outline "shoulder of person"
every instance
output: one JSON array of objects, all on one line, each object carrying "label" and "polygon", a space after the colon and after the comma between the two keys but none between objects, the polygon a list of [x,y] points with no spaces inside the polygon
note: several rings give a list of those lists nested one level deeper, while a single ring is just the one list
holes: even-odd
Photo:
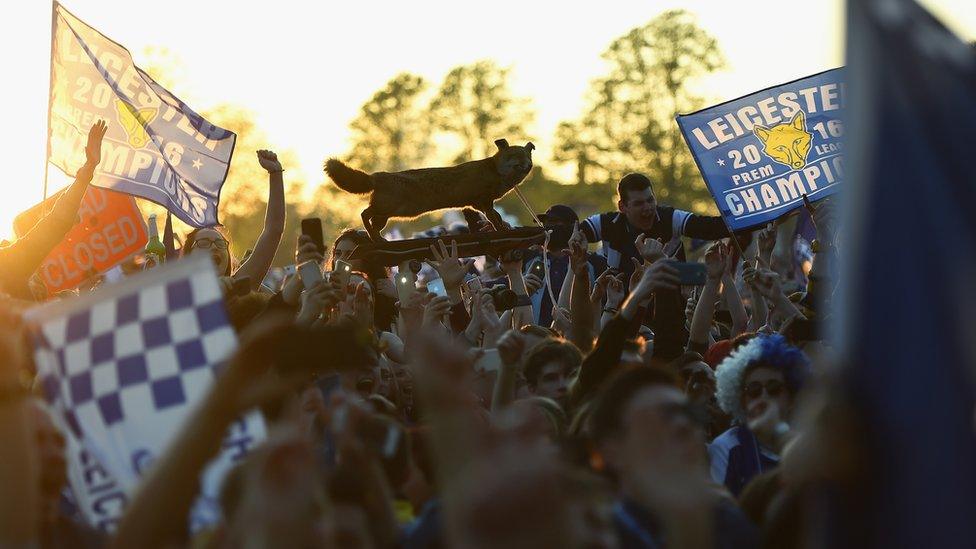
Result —
[{"label": "shoulder of person", "polygon": [[741,426],[733,426],[715,438],[709,445],[710,451],[711,449],[728,451],[741,444],[740,437]]}]

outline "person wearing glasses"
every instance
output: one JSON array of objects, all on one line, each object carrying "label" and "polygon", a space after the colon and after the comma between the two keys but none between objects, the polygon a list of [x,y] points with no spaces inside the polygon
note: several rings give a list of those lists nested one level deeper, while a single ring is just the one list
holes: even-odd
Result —
[{"label": "person wearing glasses", "polygon": [[758,335],[730,354],[716,369],[716,396],[719,406],[734,418],[734,426],[717,437],[708,447],[713,481],[724,484],[736,497],[752,478],[777,466],[780,459],[780,451],[790,432],[789,422],[796,399],[809,370],[809,359],[797,348],[788,344],[783,335]]},{"label": "person wearing glasses", "polygon": [[193,253],[209,253],[225,287],[235,279],[249,278],[251,291],[256,290],[264,279],[277,251],[284,228],[285,216],[285,207],[283,185],[283,169],[274,152],[260,149],[257,154],[260,165],[269,173],[269,194],[264,227],[251,254],[236,271],[232,271],[232,264],[228,240],[224,233],[216,227],[196,228],[187,235],[182,251],[183,256]]}]

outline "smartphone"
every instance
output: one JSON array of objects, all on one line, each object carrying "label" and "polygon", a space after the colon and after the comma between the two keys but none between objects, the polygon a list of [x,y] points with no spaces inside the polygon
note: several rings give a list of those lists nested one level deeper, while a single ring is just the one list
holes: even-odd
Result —
[{"label": "smartphone", "polygon": [[332,272],[330,280],[337,280],[341,286],[344,287],[348,286],[350,280],[350,276],[352,272],[352,266],[348,262],[341,260],[336,260],[335,265],[335,270]]},{"label": "smartphone", "polygon": [[396,275],[395,282],[399,302],[402,305],[406,304],[409,299],[416,291],[416,275],[409,270],[405,271],[401,269],[399,273]]},{"label": "smartphone", "polygon": [[674,262],[669,264],[678,271],[679,281],[680,285],[685,286],[699,286],[704,285],[707,279],[707,273],[706,266],[700,263],[680,262]]},{"label": "smartphone", "polygon": [[311,238],[315,243],[319,251],[319,253],[324,255],[325,249],[323,231],[321,220],[320,218],[309,218],[301,220],[301,228],[302,234]]},{"label": "smartphone", "polygon": [[306,289],[310,289],[323,279],[323,274],[317,261],[313,260],[303,262],[297,268],[298,273],[301,278],[303,284]]},{"label": "smartphone", "polygon": [[439,278],[428,283],[427,283],[426,287],[429,293],[431,293],[437,296],[447,296],[447,294],[443,279]]},{"label": "smartphone", "polygon": [[544,279],[545,275],[545,267],[543,263],[542,259],[537,257],[530,262],[526,272],[526,274],[534,274],[541,279]]}]

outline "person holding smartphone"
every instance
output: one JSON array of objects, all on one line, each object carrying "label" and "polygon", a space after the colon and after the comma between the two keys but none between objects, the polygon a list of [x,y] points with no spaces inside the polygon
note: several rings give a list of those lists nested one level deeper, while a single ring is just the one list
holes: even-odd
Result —
[{"label": "person holding smartphone", "polygon": [[[547,231],[551,231],[548,249],[548,263],[549,276],[547,281],[545,274],[544,255],[534,254],[525,260],[526,276],[533,275],[542,280],[542,286],[531,295],[535,325],[550,326],[553,320],[553,304],[547,288],[547,284],[551,283],[553,293],[560,302],[564,301],[560,296],[566,281],[571,280],[569,256],[565,251],[569,248],[569,243],[579,219],[577,213],[567,205],[557,204],[548,208],[546,212],[538,216]],[[587,262],[591,281],[595,281],[607,268],[606,259],[599,254],[587,252]],[[568,294],[564,300],[568,305]]]}]

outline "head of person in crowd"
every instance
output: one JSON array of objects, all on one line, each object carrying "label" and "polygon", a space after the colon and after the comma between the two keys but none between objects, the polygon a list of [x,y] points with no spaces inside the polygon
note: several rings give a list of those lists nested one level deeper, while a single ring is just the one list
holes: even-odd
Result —
[{"label": "head of person in crowd", "polygon": [[222,488],[221,499],[225,522],[219,539],[224,547],[242,546],[250,544],[316,547],[322,544],[323,538],[335,536],[336,520],[331,503],[325,490],[321,467],[310,443],[296,428],[284,429],[279,427],[273,431],[266,442],[249,453],[241,465],[228,475]]},{"label": "head of person in crowd", "polygon": [[577,213],[569,206],[560,204],[556,204],[547,209],[545,213],[538,215],[546,230],[552,231],[549,243],[549,251],[560,252],[568,247],[568,243],[579,220]]},{"label": "head of person in crowd", "polygon": [[788,344],[783,336],[776,334],[756,336],[730,354],[716,369],[717,388],[716,397],[721,408],[741,423],[746,423],[764,413],[772,404],[777,407],[781,418],[786,419],[790,417],[796,396],[801,389],[809,371],[809,362],[806,356],[797,348]]},{"label": "head of person in crowd", "polygon": [[668,370],[656,368],[640,368],[624,372],[612,379],[595,401],[590,420],[591,435],[609,472],[619,480],[625,491],[643,489],[648,467],[663,463],[682,463],[690,467],[700,467],[704,473],[706,460],[704,433],[698,417],[685,394],[678,388],[676,377]]},{"label": "head of person in crowd", "polygon": [[618,209],[626,218],[630,225],[641,231],[650,231],[657,220],[657,203],[650,179],[645,175],[637,173],[629,173],[622,178],[617,186],[618,198]]},{"label": "head of person in crowd", "polygon": [[207,253],[211,256],[218,273],[222,276],[230,276],[232,272],[232,261],[229,247],[230,243],[223,231],[216,227],[206,227],[192,230],[187,236],[181,251],[183,256],[198,253]]},{"label": "head of person in crowd", "polygon": [[373,393],[385,399],[397,409],[401,408],[402,397],[397,377],[393,367],[387,357],[380,355],[376,364],[372,370],[375,385]]},{"label": "head of person in crowd", "polygon": [[452,546],[475,548],[507,547],[512,548],[553,547],[610,549],[618,546],[612,520],[612,496],[610,490],[599,480],[552,461],[549,455],[536,449],[509,445],[481,456],[466,472],[457,489],[459,501],[447,527],[452,534]]},{"label": "head of person in crowd", "polygon": [[342,231],[336,238],[333,244],[332,253],[329,268],[330,271],[335,270],[335,265],[337,260],[342,260],[348,262],[352,266],[353,270],[358,271],[368,272],[372,265],[368,262],[362,259],[350,259],[353,252],[358,246],[371,243],[371,240],[365,230],[348,228]]},{"label": "head of person in crowd", "polygon": [[562,339],[554,339],[541,342],[531,349],[526,356],[523,372],[530,392],[535,395],[550,398],[565,406],[570,385],[582,362],[582,354],[574,344]]},{"label": "head of person in crowd", "polygon": [[703,356],[705,362],[714,369],[727,357],[734,351],[747,343],[752,339],[757,336],[757,332],[746,332],[739,335],[732,339],[721,340],[716,342],[710,346]]}]

